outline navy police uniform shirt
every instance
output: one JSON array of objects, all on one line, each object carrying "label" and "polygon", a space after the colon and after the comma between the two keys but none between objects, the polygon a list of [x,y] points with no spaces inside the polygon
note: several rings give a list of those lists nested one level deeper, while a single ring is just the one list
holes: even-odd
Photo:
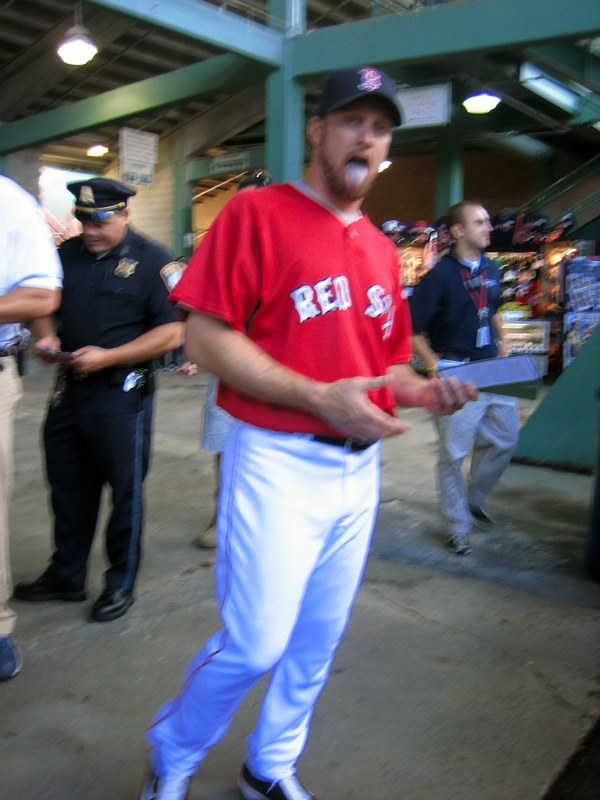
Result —
[{"label": "navy police uniform shirt", "polygon": [[129,229],[123,242],[115,249],[99,257],[88,251],[80,237],[75,237],[64,242],[58,249],[64,272],[62,302],[57,314],[57,332],[63,350],[73,351],[87,345],[112,348],[129,342],[146,332],[161,325],[180,321],[175,309],[167,299],[173,278],[181,272],[181,264],[174,262],[168,251]]},{"label": "navy police uniform shirt", "polygon": [[464,286],[460,262],[450,253],[442,258],[423,278],[415,288],[409,302],[414,333],[427,335],[433,350],[439,354],[447,353],[466,359],[477,360],[496,357],[498,353],[491,321],[501,303],[500,271],[495,263],[484,255],[478,272],[486,282],[488,315],[488,324],[490,328],[490,344],[480,348],[475,347],[479,319],[476,305],[471,294]]}]

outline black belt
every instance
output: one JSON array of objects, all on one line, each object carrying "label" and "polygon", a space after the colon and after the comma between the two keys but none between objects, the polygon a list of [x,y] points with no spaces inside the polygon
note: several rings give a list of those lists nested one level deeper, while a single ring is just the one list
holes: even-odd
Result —
[{"label": "black belt", "polygon": [[16,358],[21,348],[15,345],[13,345],[2,349],[0,349],[0,357],[14,357]]},{"label": "black belt", "polygon": [[472,359],[469,357],[455,353],[447,352],[443,352],[438,354],[441,359],[445,359],[450,360],[464,362],[470,362]]},{"label": "black belt", "polygon": [[347,449],[351,452],[361,452],[366,450],[374,444],[374,442],[363,443],[357,441],[350,437],[348,438],[323,435],[313,435],[311,440],[321,443]]}]

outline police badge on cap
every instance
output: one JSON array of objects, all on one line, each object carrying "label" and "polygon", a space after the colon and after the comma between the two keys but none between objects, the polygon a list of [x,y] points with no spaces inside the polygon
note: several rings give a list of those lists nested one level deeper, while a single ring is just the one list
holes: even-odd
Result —
[{"label": "police badge on cap", "polygon": [[81,223],[92,222],[99,222],[121,211],[126,208],[129,197],[134,196],[137,192],[119,181],[105,178],[93,178],[87,180],[67,184],[67,188],[75,197],[74,215]]}]

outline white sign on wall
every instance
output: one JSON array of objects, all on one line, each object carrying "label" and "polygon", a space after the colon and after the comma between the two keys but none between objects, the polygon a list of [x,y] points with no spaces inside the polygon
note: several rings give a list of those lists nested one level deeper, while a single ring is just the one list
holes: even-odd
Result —
[{"label": "white sign on wall", "polygon": [[211,158],[209,165],[209,171],[211,175],[243,172],[249,169],[250,165],[250,154],[246,151],[233,153],[225,154]]},{"label": "white sign on wall", "polygon": [[447,124],[450,119],[451,97],[451,84],[440,84],[397,91],[396,98],[402,110],[402,128],[441,125]]},{"label": "white sign on wall", "polygon": [[119,147],[121,180],[130,184],[150,187],[153,181],[154,166],[158,158],[158,134],[127,128],[121,128],[119,134]]}]

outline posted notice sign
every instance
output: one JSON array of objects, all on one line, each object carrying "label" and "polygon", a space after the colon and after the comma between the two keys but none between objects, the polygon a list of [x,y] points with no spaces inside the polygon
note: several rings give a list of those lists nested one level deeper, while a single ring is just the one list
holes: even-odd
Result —
[{"label": "posted notice sign", "polygon": [[135,185],[150,187],[153,181],[154,166],[158,158],[158,134],[127,128],[121,128],[119,134],[120,171],[123,182]]},{"label": "posted notice sign", "polygon": [[441,125],[447,124],[450,118],[451,98],[451,84],[439,84],[397,91],[396,98],[402,110],[402,128]]}]

